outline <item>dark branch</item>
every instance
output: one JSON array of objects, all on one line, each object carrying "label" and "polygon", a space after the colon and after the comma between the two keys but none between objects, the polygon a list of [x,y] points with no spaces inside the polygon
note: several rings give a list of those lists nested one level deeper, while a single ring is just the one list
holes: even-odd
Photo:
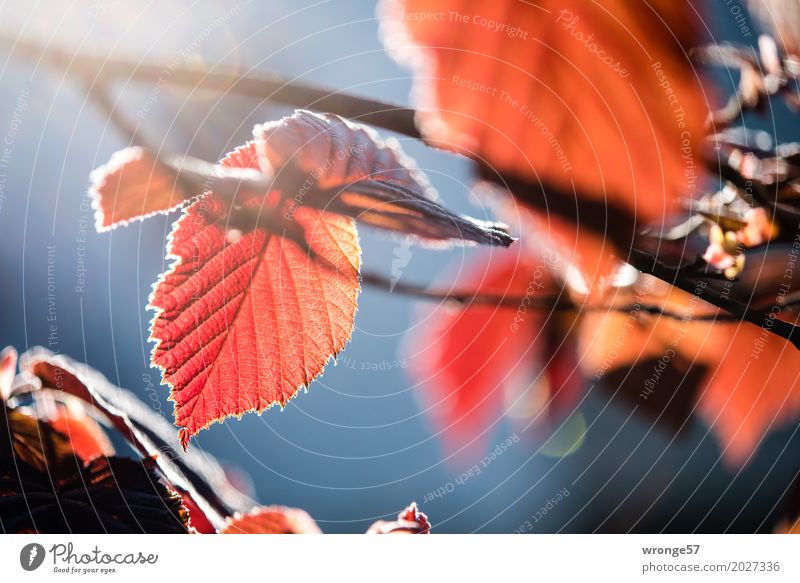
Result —
[{"label": "dark branch", "polygon": [[596,311],[628,313],[634,312],[689,322],[739,322],[741,318],[728,314],[707,314],[693,315],[670,311],[659,306],[644,304],[632,304],[616,306],[582,306],[574,304],[564,293],[538,297],[528,296],[491,294],[465,290],[460,291],[433,289],[420,285],[403,282],[393,282],[381,274],[370,272],[363,272],[361,276],[362,283],[381,290],[427,300],[452,302],[463,306],[482,305],[506,308],[519,308],[522,304],[528,309],[537,309],[553,311],[570,311],[575,312]]},{"label": "dark branch", "polygon": [[0,49],[8,51],[15,57],[35,63],[42,62],[67,74],[88,81],[93,85],[102,85],[114,81],[126,82],[132,80],[181,86],[192,90],[201,89],[232,93],[299,108],[304,108],[333,113],[421,140],[420,134],[414,122],[414,110],[404,107],[321,88],[300,82],[287,80],[275,74],[251,71],[245,75],[239,70],[220,65],[207,69],[177,62],[165,63],[150,63],[111,57],[107,55],[71,51],[50,45],[46,46],[27,40],[7,35],[0,35]]},{"label": "dark branch", "polygon": [[702,279],[689,276],[680,269],[667,266],[660,262],[650,254],[632,249],[629,262],[641,271],[648,273],[676,287],[728,312],[742,320],[750,322],[791,342],[796,348],[800,349],[800,333],[795,325],[776,318],[777,314],[760,310],[743,303],[711,287]]}]

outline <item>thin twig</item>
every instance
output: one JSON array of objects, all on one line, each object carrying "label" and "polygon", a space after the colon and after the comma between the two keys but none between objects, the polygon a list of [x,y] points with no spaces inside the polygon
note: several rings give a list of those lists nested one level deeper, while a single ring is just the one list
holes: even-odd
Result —
[{"label": "thin twig", "polygon": [[400,281],[393,282],[382,275],[374,272],[362,271],[361,276],[362,283],[383,291],[396,292],[408,296],[435,301],[445,301],[465,305],[484,305],[500,307],[518,308],[524,301],[526,306],[535,309],[560,310],[575,310],[579,308],[561,296],[545,296],[541,297],[489,294],[473,291],[460,291],[432,289],[419,285]]},{"label": "thin twig", "polygon": [[671,311],[656,305],[642,304],[630,304],[615,306],[585,306],[577,305],[562,294],[535,297],[529,296],[492,294],[465,290],[458,291],[437,289],[406,282],[394,282],[382,275],[374,272],[363,271],[361,275],[362,283],[380,290],[394,292],[413,297],[434,301],[452,302],[464,306],[481,305],[516,309],[524,305],[526,309],[537,309],[555,311],[580,312],[604,312],[637,313],[645,314],[688,322],[738,322],[742,319],[729,314],[710,314],[692,315]]}]

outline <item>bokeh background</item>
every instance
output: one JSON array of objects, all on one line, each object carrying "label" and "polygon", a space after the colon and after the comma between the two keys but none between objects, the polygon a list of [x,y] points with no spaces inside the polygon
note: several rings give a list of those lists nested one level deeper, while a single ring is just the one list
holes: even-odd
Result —
[{"label": "bokeh background", "polygon": [[[335,365],[285,408],[214,425],[193,442],[227,463],[247,469],[258,502],[306,508],[326,532],[363,532],[374,520],[395,513],[413,499],[421,503],[438,532],[512,532],[529,523],[531,532],[771,531],[800,467],[798,424],[775,430],[744,470],[724,466],[709,428],[695,419],[678,437],[598,389],[587,395],[565,436],[546,447],[503,419],[494,419],[479,447],[454,455],[444,448],[420,390],[407,372],[423,346],[413,332],[422,310],[445,309],[366,287],[361,296],[354,337]],[[6,50],[0,52],[0,136],[8,147],[0,171],[0,343],[23,350],[40,344],[92,365],[117,384],[131,390],[171,421],[172,406],[149,363],[147,298],[152,284],[164,268],[164,241],[173,217],[162,216],[103,235],[95,234],[86,192],[90,171],[128,142],[86,98],[84,87],[58,70],[19,60]],[[387,55],[380,42],[374,3],[366,0],[197,2],[55,1],[0,3],[1,33],[66,47],[165,63],[222,62],[243,70],[260,70],[398,104],[409,104],[410,75]],[[120,108],[151,142],[171,152],[186,153],[213,160],[248,139],[253,124],[281,117],[289,110],[223,93],[200,92],[132,81],[114,86]],[[470,249],[427,250],[361,229],[365,267],[411,282],[448,281],[477,253]],[[428,174],[448,207],[479,217],[491,216],[472,192],[468,162],[397,137]],[[736,2],[716,2],[707,14],[712,39],[755,44],[756,28]],[[800,137],[797,118],[780,109],[756,123],[785,141]],[[476,475],[458,484],[455,480],[508,437],[520,439]],[[722,71],[715,76],[721,99],[737,79]],[[543,516],[537,514],[550,500],[567,491]],[[742,14],[751,34],[744,34]]]}]

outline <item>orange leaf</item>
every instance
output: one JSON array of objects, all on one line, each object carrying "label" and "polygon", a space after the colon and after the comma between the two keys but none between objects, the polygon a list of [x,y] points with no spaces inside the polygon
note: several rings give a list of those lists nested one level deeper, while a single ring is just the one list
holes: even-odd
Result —
[{"label": "orange leaf", "polygon": [[134,147],[116,152],[108,163],[92,172],[90,193],[95,211],[96,227],[98,231],[104,231],[129,222],[174,209],[193,195],[185,190],[172,169],[162,164],[150,153],[142,148]]},{"label": "orange leaf", "polygon": [[[181,442],[186,448],[189,438],[211,423],[250,411],[260,412],[276,404],[285,405],[302,386],[306,386],[323,370],[325,363],[342,349],[351,336],[359,286],[360,249],[353,220],[305,207],[297,208],[292,221],[304,231],[307,250],[292,240],[251,224],[227,230],[225,223],[237,215],[212,193],[192,204],[176,224],[169,241],[168,252],[176,260],[171,269],[162,276],[151,294],[150,306],[157,311],[151,326],[151,337],[156,341],[152,361],[162,369],[163,380],[170,385]],[[236,150],[222,165],[255,168],[258,164],[254,143]],[[247,209],[258,211],[262,201],[254,197],[241,203]],[[266,213],[274,210],[268,198]]]},{"label": "orange leaf", "polygon": [[630,306],[627,311],[592,312],[585,315],[581,327],[581,364],[589,376],[620,369],[629,369],[638,363],[655,359],[657,368],[649,371],[649,383],[641,387],[643,398],[650,399],[665,391],[670,398],[677,391],[692,390],[689,386],[669,387],[661,377],[667,367],[703,367],[707,370],[693,400],[697,403],[696,407],[720,442],[725,460],[735,465],[744,465],[769,431],[798,416],[800,408],[800,353],[790,343],[762,328],[746,323],[702,321],[684,321],[666,316],[648,315],[635,306],[650,305],[689,317],[714,316],[718,310],[689,294],[645,275],[634,293],[619,292],[621,305]]},{"label": "orange leaf", "polygon": [[721,442],[725,459],[735,465],[745,464],[769,431],[797,418],[800,413],[800,353],[791,343],[758,327],[747,324],[718,324],[720,334],[728,341],[720,353],[719,365],[710,377],[707,387],[699,395],[699,410]]},{"label": "orange leaf", "polygon": [[[591,218],[609,223],[616,218],[616,208],[627,212],[635,222],[662,221],[677,197],[691,195],[697,186],[699,171],[695,158],[708,109],[686,52],[694,39],[697,17],[689,0],[658,0],[651,2],[563,0],[478,2],[471,0],[384,0],[381,11],[384,39],[391,52],[414,69],[417,75],[414,92],[422,134],[434,144],[465,153],[502,176],[520,178],[532,192],[555,187],[571,198],[576,190],[578,198],[599,203],[605,217],[576,216],[581,222]],[[577,245],[580,254],[598,244],[592,240]],[[610,233],[625,240],[637,227],[630,224],[627,233]],[[583,265],[596,269],[593,257],[586,257]],[[553,202],[545,197],[544,206],[550,209]],[[514,192],[525,200],[525,192]]]}]

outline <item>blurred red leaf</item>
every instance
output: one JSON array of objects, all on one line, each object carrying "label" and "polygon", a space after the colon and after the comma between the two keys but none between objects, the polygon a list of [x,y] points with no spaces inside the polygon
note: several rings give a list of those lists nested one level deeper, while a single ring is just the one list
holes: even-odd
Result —
[{"label": "blurred red leaf", "polygon": [[583,379],[578,369],[574,343],[569,334],[574,316],[535,306],[536,302],[559,297],[562,287],[556,283],[557,258],[553,255],[539,254],[528,250],[518,254],[506,252],[499,256],[489,256],[471,265],[465,276],[459,279],[458,288],[514,300],[513,305],[497,305],[474,303],[461,307],[441,306],[424,317],[418,340],[413,344],[412,370],[450,450],[455,450],[476,443],[489,426],[505,414],[519,418],[545,420],[554,412],[566,413],[581,388]]},{"label": "blurred red leaf", "polygon": [[791,343],[760,328],[746,324],[730,324],[717,325],[714,333],[725,339],[724,348],[718,352],[716,369],[710,374],[707,386],[698,395],[699,411],[721,442],[725,459],[736,466],[746,463],[769,431],[797,418],[800,413],[800,353]]},{"label": "blurred red leaf", "polygon": [[[634,290],[618,291],[618,301],[633,308],[626,311],[590,312],[581,317],[581,364],[589,376],[617,369],[629,369],[639,362],[656,360],[657,368],[649,372],[649,384],[642,386],[640,399],[655,399],[658,392],[695,391],[693,398],[696,408],[720,442],[725,460],[734,465],[744,464],[770,430],[800,415],[800,353],[787,341],[761,328],[745,323],[702,321],[684,321],[671,317],[646,314],[635,306],[648,305],[691,317],[713,317],[719,310],[685,292],[649,277],[644,277]],[[705,367],[706,372],[697,388],[686,386],[675,387],[659,380],[665,367],[691,367]]]},{"label": "blurred red leaf", "polygon": [[[701,174],[695,158],[708,110],[686,51],[694,39],[698,18],[689,0],[658,0],[646,3],[611,0],[601,3],[578,0],[545,0],[535,3],[505,0],[486,3],[464,0],[384,0],[381,12],[385,44],[397,58],[413,67],[417,75],[413,92],[423,135],[434,144],[464,153],[504,177],[517,177],[529,185],[528,190],[541,191],[540,183],[560,190],[569,198],[575,196],[626,211],[639,225],[626,225],[631,238],[644,221],[662,222],[677,197],[692,195]],[[598,254],[608,255],[598,237],[609,236],[602,228],[593,234],[556,224],[553,229],[568,249],[576,249],[576,263],[596,271]],[[616,212],[607,208],[606,221],[614,221]],[[524,201],[527,193],[515,191]]]},{"label": "blurred red leaf", "polygon": [[270,506],[255,509],[247,514],[238,513],[233,517],[229,518],[226,526],[221,530],[219,534],[321,534],[321,531],[313,519],[303,510],[278,506]]}]

